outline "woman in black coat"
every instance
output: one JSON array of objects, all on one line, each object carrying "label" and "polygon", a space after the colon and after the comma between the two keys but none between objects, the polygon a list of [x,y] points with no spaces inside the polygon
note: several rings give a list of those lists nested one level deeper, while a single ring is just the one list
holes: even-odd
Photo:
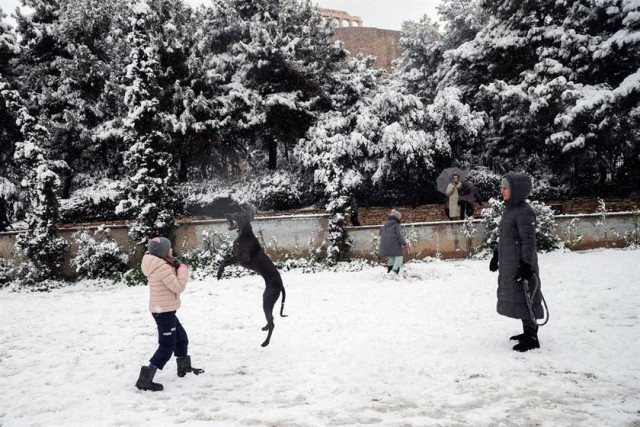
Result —
[{"label": "woman in black coat", "polygon": [[[532,187],[531,179],[526,174],[510,173],[503,178],[501,191],[505,202],[505,206],[499,229],[499,242],[490,264],[490,271],[499,270],[497,295],[498,299],[497,308],[498,313],[508,317],[522,320],[524,333],[510,338],[520,342],[512,349],[522,352],[541,347],[537,335],[539,325],[531,318],[525,296],[523,280],[530,281],[533,288],[533,274],[538,275],[538,265],[536,249],[536,219],[533,209],[526,201]],[[535,318],[543,318],[543,311],[541,303],[541,293],[539,289],[534,298],[533,310]]]}]

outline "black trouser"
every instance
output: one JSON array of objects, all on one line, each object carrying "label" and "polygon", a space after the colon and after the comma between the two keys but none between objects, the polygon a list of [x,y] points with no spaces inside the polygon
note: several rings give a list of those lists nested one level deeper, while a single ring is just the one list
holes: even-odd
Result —
[{"label": "black trouser", "polygon": [[358,213],[351,213],[350,219],[353,226],[361,226],[361,225],[358,219]]},{"label": "black trouser", "polygon": [[180,323],[176,315],[175,311],[163,313],[152,313],[153,317],[157,324],[159,337],[158,342],[159,346],[155,353],[149,362],[161,370],[175,352],[175,357],[183,357],[187,356],[188,346],[188,338],[186,332]]},{"label": "black trouser", "polygon": [[522,319],[523,326],[523,330],[525,334],[531,336],[536,336],[537,338],[538,327],[537,323],[533,321],[530,319]]},{"label": "black trouser", "polygon": [[474,212],[473,206],[468,202],[464,201],[460,201],[459,203],[460,209],[460,219],[465,219],[465,217],[472,217]]}]

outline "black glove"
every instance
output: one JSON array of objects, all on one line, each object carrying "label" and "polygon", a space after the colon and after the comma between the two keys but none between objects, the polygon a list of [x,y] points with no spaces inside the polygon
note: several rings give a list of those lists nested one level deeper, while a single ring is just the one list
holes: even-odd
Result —
[{"label": "black glove", "polygon": [[494,272],[498,270],[498,252],[496,251],[494,251],[492,259],[491,258],[489,268],[491,272]]},{"label": "black glove", "polygon": [[177,269],[182,264],[177,257],[172,257],[173,266]]},{"label": "black glove", "polygon": [[529,281],[533,275],[533,271],[531,265],[523,261],[520,261],[518,268],[514,277],[517,282],[521,282],[521,281],[525,280]]}]

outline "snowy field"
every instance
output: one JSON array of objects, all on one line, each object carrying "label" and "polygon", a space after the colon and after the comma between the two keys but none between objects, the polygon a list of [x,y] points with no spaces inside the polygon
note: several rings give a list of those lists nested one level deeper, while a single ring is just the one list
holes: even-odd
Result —
[{"label": "snowy field", "polygon": [[540,254],[543,285],[551,313],[551,322],[540,330],[541,349],[522,354],[513,352],[508,337],[521,331],[520,322],[495,314],[497,275],[488,271],[488,261],[440,261],[408,264],[404,281],[388,277],[380,267],[352,273],[282,274],[287,289],[286,318],[278,318],[270,347],[259,347],[265,336],[261,300],[263,285],[259,277],[197,281],[189,283],[178,315],[190,336],[193,365],[206,369],[205,375],[177,378],[174,359],[155,378],[166,387],[164,393],[139,392],[134,386],[141,364],[145,364],[157,346],[155,325],[147,307],[147,288],[118,285],[94,288],[85,283],[46,294],[0,291],[1,314],[0,333],[0,426],[40,426],[241,425],[313,426],[340,425],[428,426],[432,425],[517,426],[640,426],[640,251],[601,250],[577,253]]}]

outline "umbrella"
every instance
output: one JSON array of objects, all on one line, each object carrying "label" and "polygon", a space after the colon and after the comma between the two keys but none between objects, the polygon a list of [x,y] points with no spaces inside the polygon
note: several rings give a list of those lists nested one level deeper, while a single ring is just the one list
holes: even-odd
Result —
[{"label": "umbrella", "polygon": [[446,169],[441,172],[437,179],[437,190],[446,195],[446,189],[448,184],[452,182],[452,178],[454,174],[458,174],[461,181],[464,181],[468,175],[468,173],[456,167]]}]

